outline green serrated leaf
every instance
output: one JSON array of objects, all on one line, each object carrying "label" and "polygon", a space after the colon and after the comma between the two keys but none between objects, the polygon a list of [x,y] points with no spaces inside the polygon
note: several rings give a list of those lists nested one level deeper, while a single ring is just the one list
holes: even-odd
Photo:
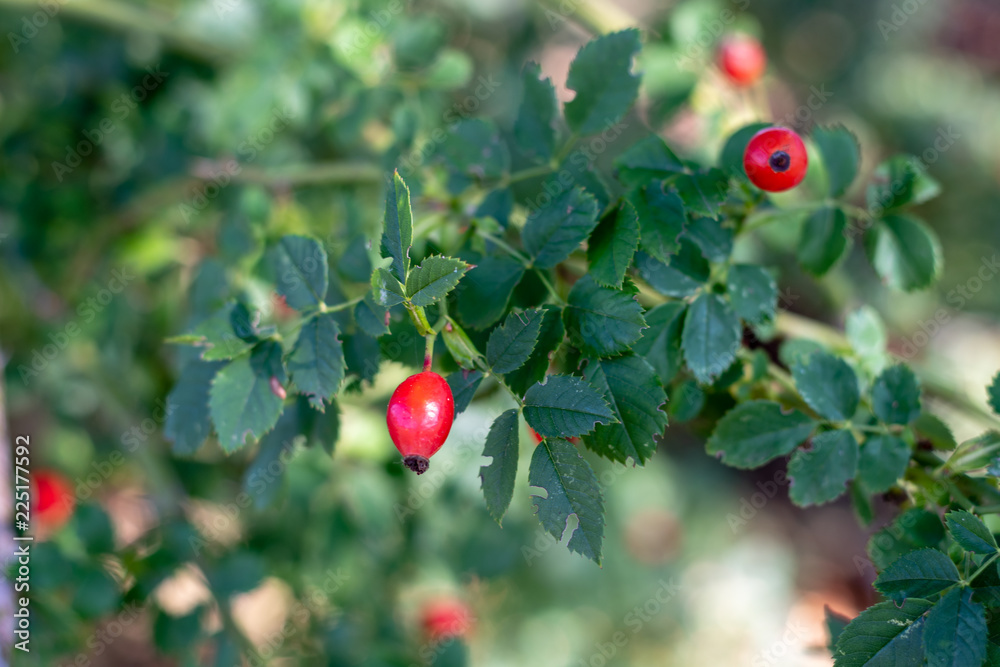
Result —
[{"label": "green serrated leaf", "polygon": [[640,77],[631,73],[633,57],[640,51],[639,32],[636,28],[600,36],[583,46],[571,64],[566,86],[576,93],[574,99],[566,103],[564,111],[567,124],[577,135],[586,135],[600,131],[618,122],[633,104],[638,94]]},{"label": "green serrated leaf", "polygon": [[534,505],[540,521],[546,531],[558,540],[562,539],[570,515],[576,515],[579,524],[568,542],[568,548],[600,564],[604,529],[604,510],[603,497],[595,474],[573,445],[559,438],[546,438],[534,450],[529,470],[529,486],[544,489],[546,498],[534,493]]},{"label": "green serrated leaf", "polygon": [[620,288],[639,243],[639,223],[635,209],[628,201],[624,201],[618,206],[611,210],[599,223],[592,233],[589,241],[587,254],[589,265],[588,273],[600,284],[607,287]]},{"label": "green serrated leaf", "polygon": [[193,329],[194,343],[205,347],[201,357],[206,361],[228,360],[243,354],[259,341],[257,324],[261,315],[256,310],[252,314],[245,305],[234,301],[230,301],[210,317],[200,323]]},{"label": "green serrated leaf", "polygon": [[597,224],[598,206],[593,196],[579,188],[572,188],[555,197],[544,207],[536,210],[529,215],[522,233],[522,239],[526,250],[534,259],[534,265],[541,269],[552,268],[567,258],[591,233]]},{"label": "green serrated leaf", "polygon": [[410,259],[409,254],[412,241],[412,215],[409,190],[404,181],[397,171],[394,175],[387,194],[380,249],[382,258],[392,259],[389,271],[401,285],[406,282]]},{"label": "green serrated leaf", "polygon": [[937,196],[941,190],[940,185],[926,173],[926,169],[920,159],[910,155],[900,155],[889,159],[876,168],[867,192],[867,200],[868,208],[876,217],[885,212],[890,212],[910,204],[921,204]]},{"label": "green serrated leaf", "polygon": [[[252,501],[254,507],[261,509],[270,506],[279,495],[284,483],[284,475],[288,453],[292,451],[304,425],[301,418],[300,406],[294,402],[285,407],[274,428],[260,438],[256,456],[243,473],[242,490]],[[279,471],[276,475],[274,469]]]},{"label": "green serrated leaf", "polygon": [[795,504],[801,507],[824,504],[841,496],[846,490],[847,484],[857,475],[859,452],[858,443],[849,430],[834,430],[822,433],[813,438],[810,449],[796,451],[789,462],[788,473],[791,480],[790,497]]},{"label": "green serrated leaf", "polygon": [[498,129],[493,121],[485,118],[466,118],[454,123],[448,130],[443,141],[438,145],[436,153],[443,158],[450,175],[448,186],[451,193],[458,194],[465,190],[473,182],[491,181],[501,178],[509,169],[510,159],[506,143],[501,139]]},{"label": "green serrated leaf", "polygon": [[811,435],[817,424],[805,414],[795,410],[785,412],[777,402],[756,400],[741,404],[728,412],[717,424],[707,443],[707,452],[714,455],[721,454],[722,463],[733,467],[746,469],[759,467],[776,458],[790,453]]},{"label": "green serrated leaf", "polygon": [[[560,193],[574,188],[578,188],[593,196],[597,203],[597,216],[610,205],[610,197],[607,184],[599,171],[595,169],[588,148],[584,147],[571,153],[559,164],[557,168],[544,182],[541,189],[545,193]],[[538,201],[542,198],[540,193]]]},{"label": "green serrated leaf", "polygon": [[576,282],[568,296],[568,304],[564,310],[564,321],[571,343],[587,354],[593,356],[611,356],[625,352],[640,338],[646,326],[642,308],[633,296],[623,291],[602,287],[588,274]]},{"label": "green serrated leaf", "polygon": [[730,267],[727,277],[727,290],[734,309],[739,317],[749,324],[758,324],[770,321],[775,317],[779,293],[777,284],[773,276],[762,267],[754,265],[735,264]]},{"label": "green serrated leaf", "polygon": [[695,214],[711,218],[718,216],[721,205],[727,198],[730,186],[730,180],[727,174],[718,168],[708,168],[688,173],[675,175],[667,182],[675,188],[685,205],[686,209]]},{"label": "green serrated leaf", "polygon": [[609,424],[615,420],[614,414],[599,391],[579,377],[560,375],[549,375],[544,382],[536,384],[529,388],[524,397],[524,416],[529,425],[538,433],[544,437],[567,438],[580,436],[592,431],[597,424]]},{"label": "green serrated leaf", "polygon": [[660,262],[670,263],[672,255],[680,249],[679,237],[684,231],[686,220],[684,204],[679,195],[673,191],[664,191],[662,182],[655,181],[634,190],[628,195],[628,200],[635,209],[640,231],[640,248],[646,253]]},{"label": "green serrated leaf", "polygon": [[923,637],[923,641],[927,667],[978,667],[983,664],[987,656],[987,627],[984,607],[972,600],[973,591],[967,588],[955,588],[942,597],[927,614]]},{"label": "green serrated leaf", "polygon": [[791,367],[796,386],[805,402],[824,418],[835,421],[845,421],[851,418],[857,409],[860,398],[860,394],[857,376],[853,370],[842,358],[824,351],[818,351],[800,359]]},{"label": "green serrated leaf", "polygon": [[663,295],[681,298],[693,295],[704,286],[710,276],[710,266],[693,243],[682,237],[678,252],[670,257],[668,263],[663,263],[643,253],[637,253],[635,264],[640,276],[644,280],[655,290]]},{"label": "green serrated leaf", "polygon": [[510,409],[498,416],[491,427],[486,439],[483,455],[492,458],[490,465],[481,467],[480,476],[487,509],[496,522],[500,524],[512,499],[518,463],[519,431],[518,410]]},{"label": "green serrated leaf", "polygon": [[837,641],[840,635],[850,622],[849,618],[831,610],[830,607],[825,605],[824,608],[825,624],[830,638],[827,647],[832,654],[835,653]]},{"label": "green serrated leaf", "polygon": [[383,307],[388,308],[403,303],[406,299],[404,286],[386,269],[380,268],[374,271],[372,275],[372,293],[374,301]]},{"label": "green serrated leaf", "polygon": [[940,592],[959,582],[961,577],[954,564],[947,555],[936,549],[924,548],[906,553],[887,567],[873,583],[878,591],[898,602],[908,598],[929,596]]},{"label": "green serrated leaf", "polygon": [[987,390],[988,403],[996,415],[1000,415],[1000,372],[998,372]]},{"label": "green serrated leaf", "polygon": [[608,459],[625,463],[631,458],[633,462],[642,465],[654,454],[656,446],[654,438],[662,434],[667,425],[667,413],[661,409],[667,401],[666,395],[652,367],[640,357],[633,355],[627,355],[611,359],[590,359],[584,371],[584,379],[604,394],[618,423],[599,425],[591,435],[584,436],[583,441],[593,451]]},{"label": "green serrated leaf", "polygon": [[665,386],[671,382],[681,367],[682,359],[682,333],[686,304],[680,300],[663,304],[647,312],[645,318],[649,328],[640,339],[631,347],[635,352],[645,358],[655,370],[662,385]]},{"label": "green serrated leaf", "polygon": [[[669,176],[686,172],[686,166],[658,135],[650,134],[634,144],[615,159],[614,166],[622,183],[631,187],[645,186],[652,181],[661,181]],[[662,190],[662,182],[657,189]]]},{"label": "green serrated leaf", "polygon": [[725,225],[723,220],[708,217],[696,216],[688,224],[685,231],[685,237],[697,245],[706,259],[711,262],[720,263],[728,259],[733,249],[734,229]]},{"label": "green serrated leaf", "polygon": [[472,329],[484,329],[498,320],[506,311],[512,292],[523,276],[525,269],[521,263],[509,256],[484,256],[473,261],[475,266],[468,271],[456,298],[458,315],[463,323]]},{"label": "green serrated leaf", "polygon": [[903,477],[911,456],[910,446],[903,440],[893,435],[881,434],[868,437],[861,450],[858,479],[867,492],[874,494],[888,491]]},{"label": "green serrated leaf", "polygon": [[250,354],[240,356],[218,371],[212,384],[209,403],[211,416],[223,450],[230,454],[245,445],[247,435],[258,440],[274,426],[281,414],[284,401],[271,390],[271,377],[283,385],[286,380],[280,345],[272,341],[266,341],[255,347]]},{"label": "green serrated leaf", "polygon": [[696,298],[688,308],[685,318],[682,336],[682,347],[685,361],[688,367],[697,379],[704,384],[710,383],[732,364],[740,345],[742,334],[739,318],[728,302],[717,294],[703,293]]},{"label": "green serrated leaf", "polygon": [[419,307],[427,306],[442,298],[456,286],[469,268],[468,264],[461,260],[453,258],[440,256],[433,256],[425,258],[420,265],[412,269],[408,275],[406,283],[406,293],[413,304]]},{"label": "green serrated leaf", "polygon": [[845,127],[839,125],[830,127],[817,126],[813,131],[812,138],[818,147],[825,169],[829,185],[829,197],[838,198],[844,195],[857,174],[860,162],[860,146],[857,139],[853,133]]},{"label": "green serrated leaf", "polygon": [[892,600],[876,604],[859,614],[843,631],[838,638],[835,653],[835,667],[893,667],[905,665],[922,665],[924,660],[923,641],[925,614],[933,605],[927,600],[910,598],[899,608]]},{"label": "green serrated leaf", "polygon": [[669,416],[676,423],[681,423],[689,421],[697,417],[704,407],[706,400],[706,392],[694,379],[687,379],[672,387],[670,391]]},{"label": "green serrated leaf", "polygon": [[565,329],[562,319],[562,310],[552,305],[545,305],[542,309],[543,317],[536,345],[528,359],[519,369],[506,374],[505,379],[508,385],[516,394],[523,396],[529,387],[543,379],[550,364],[550,356],[555,353],[562,342],[565,334]]},{"label": "green serrated leaf", "polygon": [[958,444],[949,426],[938,417],[923,411],[912,426],[918,437],[926,439],[934,449],[943,450],[954,450]]},{"label": "green serrated leaf", "polygon": [[209,363],[198,361],[191,361],[183,369],[167,399],[164,434],[167,439],[173,442],[173,452],[180,456],[191,456],[198,450],[210,434],[212,429],[209,408],[209,391],[213,378],[224,364],[219,362]]},{"label": "green serrated leaf", "polygon": [[875,415],[885,423],[906,425],[915,420],[921,412],[920,389],[918,379],[910,368],[902,363],[884,370],[876,379],[872,388],[872,408]]},{"label": "green serrated leaf", "polygon": [[448,376],[447,381],[452,392],[454,400],[455,412],[456,416],[467,409],[473,398],[484,376],[480,371],[472,370],[461,370],[453,373]]},{"label": "green serrated leaf", "polygon": [[994,537],[982,520],[965,510],[948,512],[945,517],[949,532],[958,544],[967,551],[984,554],[995,554],[998,549],[997,543]]},{"label": "green serrated leaf", "polygon": [[537,342],[544,316],[541,310],[527,310],[520,313],[511,312],[502,325],[493,330],[487,343],[486,356],[487,361],[494,373],[502,375],[520,368],[529,358]]},{"label": "green serrated leaf", "polygon": [[554,121],[559,116],[554,86],[549,78],[542,78],[539,65],[530,61],[522,71],[523,96],[514,128],[514,136],[518,146],[526,155],[533,155],[543,161],[551,159],[554,151],[556,139]]},{"label": "green serrated leaf", "polygon": [[372,293],[368,293],[361,302],[356,305],[354,311],[354,317],[358,327],[368,335],[376,338],[389,333],[389,329],[386,318],[387,312],[386,308],[376,303]]},{"label": "green serrated leaf", "polygon": [[865,237],[865,247],[869,260],[883,281],[892,288],[910,291],[926,288],[936,280],[942,268],[942,253],[939,240],[932,230],[921,220],[911,217],[899,215],[890,215],[876,223]]},{"label": "green serrated leaf", "polygon": [[339,338],[340,331],[335,319],[335,313],[320,313],[303,324],[288,361],[288,371],[299,392],[308,397],[310,403],[316,410],[323,411],[325,402],[329,402],[337,392],[345,373],[345,363],[342,344]]},{"label": "green serrated leaf", "polygon": [[847,255],[849,240],[845,232],[847,228],[847,217],[839,208],[832,206],[825,206],[812,213],[805,221],[803,225],[797,250],[798,261],[805,270],[816,276],[823,276]]},{"label": "green serrated leaf", "polygon": [[866,305],[848,314],[845,326],[845,333],[852,349],[861,357],[868,359],[884,356],[888,340],[886,329],[881,317],[875,309],[870,306]]},{"label": "green serrated leaf", "polygon": [[878,570],[884,570],[892,563],[905,554],[921,548],[939,548],[945,537],[944,526],[938,515],[922,508],[913,508],[903,513],[891,524],[877,533],[869,540],[867,551],[874,567]]},{"label": "green serrated leaf", "polygon": [[267,251],[267,259],[275,278],[277,292],[284,296],[288,305],[298,310],[317,306],[324,301],[328,284],[328,264],[327,253],[318,240],[303,236],[286,235]]}]

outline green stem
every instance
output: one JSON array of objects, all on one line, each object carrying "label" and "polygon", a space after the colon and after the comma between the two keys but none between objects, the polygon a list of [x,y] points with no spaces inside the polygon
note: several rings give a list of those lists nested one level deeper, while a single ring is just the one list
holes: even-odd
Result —
[{"label": "green stem", "polygon": [[987,514],[993,514],[1000,513],[1000,505],[985,505],[983,506],[978,506],[975,508],[975,512],[980,515]]},{"label": "green stem", "polygon": [[565,160],[573,150],[579,137],[578,133],[573,133],[553,158],[553,163],[555,166],[553,170]]},{"label": "green stem", "polygon": [[500,186],[503,187],[525,180],[547,175],[553,172],[557,167],[555,164],[549,163],[510,173],[507,178],[501,181]]},{"label": "green stem", "polygon": [[434,332],[426,317],[426,315],[422,307],[416,306],[407,300],[404,304],[419,335],[426,336],[433,334]]},{"label": "green stem", "polygon": [[320,304],[320,308],[319,311],[325,313],[342,311],[350,308],[365,299],[365,295],[362,295],[341,303],[334,306],[329,306],[325,304]]},{"label": "green stem", "polygon": [[1000,552],[994,554],[984,561],[982,565],[973,573],[971,577],[965,579],[965,583],[970,583],[976,579],[980,574],[1000,556]]},{"label": "green stem", "polygon": [[537,274],[543,284],[549,293],[556,302],[561,305],[565,305],[567,303],[558,292],[549,280],[544,271],[538,269]]},{"label": "green stem", "polygon": [[481,229],[477,228],[476,232],[479,236],[503,249],[520,262],[527,268],[531,268],[531,261],[527,256],[523,255],[502,239],[491,234]]}]

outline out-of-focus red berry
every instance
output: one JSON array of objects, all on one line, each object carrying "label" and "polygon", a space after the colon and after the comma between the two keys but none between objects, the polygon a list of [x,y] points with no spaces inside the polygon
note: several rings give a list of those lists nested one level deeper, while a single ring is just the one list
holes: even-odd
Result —
[{"label": "out-of-focus red berry", "polygon": [[724,39],[720,46],[718,54],[718,63],[720,68],[733,83],[739,86],[748,86],[758,81],[766,68],[766,55],[760,43],[752,37],[745,35],[734,35]]},{"label": "out-of-focus red berry", "polygon": [[455,598],[447,597],[430,601],[425,604],[421,611],[421,624],[426,637],[432,641],[439,641],[447,638],[464,637],[471,631],[474,622],[474,618],[468,606],[463,602]]}]

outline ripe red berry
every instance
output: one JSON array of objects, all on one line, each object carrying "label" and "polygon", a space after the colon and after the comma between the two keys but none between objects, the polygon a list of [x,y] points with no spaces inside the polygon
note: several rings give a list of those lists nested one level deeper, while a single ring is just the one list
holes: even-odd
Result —
[{"label": "ripe red berry", "polygon": [[37,470],[32,475],[32,504],[34,512],[34,517],[43,531],[50,532],[57,530],[65,524],[72,515],[75,505],[75,499],[71,484],[58,472],[46,470]]},{"label": "ripe red berry", "polygon": [[734,35],[723,40],[720,46],[718,54],[718,63],[720,68],[735,85],[742,86],[749,86],[759,80],[766,67],[766,55],[760,43],[752,37],[745,35]]},{"label": "ripe red berry", "polygon": [[440,449],[449,434],[454,416],[454,402],[452,392],[445,379],[430,370],[406,378],[395,390],[389,402],[387,414],[387,422],[389,433],[396,447],[403,456],[404,464],[419,475],[426,471],[429,465],[428,459]]},{"label": "ripe red berry", "polygon": [[442,598],[426,603],[421,612],[421,623],[425,634],[431,641],[438,641],[448,638],[465,636],[471,629],[474,620],[471,611],[462,601],[454,598]]},{"label": "ripe red berry", "polygon": [[806,149],[799,135],[790,129],[775,127],[762,129],[750,139],[744,154],[744,169],[751,182],[762,190],[773,192],[785,191],[798,185],[804,179],[808,165],[808,159]]}]

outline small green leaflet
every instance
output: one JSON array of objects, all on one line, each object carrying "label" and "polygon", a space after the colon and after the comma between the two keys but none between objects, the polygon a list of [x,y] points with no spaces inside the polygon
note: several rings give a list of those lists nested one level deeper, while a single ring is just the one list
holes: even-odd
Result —
[{"label": "small green leaflet", "polygon": [[682,344],[684,357],[688,367],[697,379],[704,384],[710,383],[731,365],[739,348],[742,336],[742,331],[738,317],[728,302],[717,294],[703,293],[689,306],[685,319],[682,337]]},{"label": "small green leaflet", "polygon": [[830,127],[816,127],[812,133],[812,138],[819,149],[825,169],[829,186],[829,196],[835,199],[844,195],[856,176],[860,161],[860,147],[857,139],[852,132],[841,125]]},{"label": "small green leaflet", "polygon": [[697,216],[689,222],[685,231],[685,236],[699,247],[703,256],[710,262],[720,263],[728,259],[732,251],[734,236],[734,228],[724,225],[722,220],[701,216]]},{"label": "small green leaflet", "polygon": [[259,339],[257,325],[260,319],[260,313],[256,311],[252,314],[243,303],[231,301],[211,316],[197,325],[193,330],[193,335],[183,341],[206,347],[202,354],[202,358],[207,361],[231,359],[242,354],[251,348]]},{"label": "small green leaflet", "polygon": [[386,269],[379,268],[372,272],[372,295],[375,302],[385,308],[389,308],[396,305],[403,303],[406,299],[404,286]]},{"label": "small green leaflet", "polygon": [[411,302],[418,307],[429,306],[437,300],[442,298],[455,287],[465,274],[469,267],[464,261],[454,258],[438,256],[432,256],[426,258],[421,264],[410,271],[406,281],[406,293]]},{"label": "small green leaflet", "polygon": [[688,210],[696,214],[711,218],[716,217],[719,213],[719,208],[729,194],[730,180],[726,173],[716,168],[709,168],[674,176],[668,181],[677,191]]},{"label": "small green leaflet", "polygon": [[922,221],[916,218],[898,215],[890,215],[875,224],[865,237],[865,248],[870,261],[882,280],[891,287],[907,291],[911,291],[926,288],[936,280],[942,268],[942,255],[940,243],[931,229]]},{"label": "small green leaflet", "polygon": [[543,318],[536,345],[528,359],[519,369],[506,374],[505,379],[509,387],[519,396],[523,396],[529,387],[543,379],[550,364],[550,356],[555,353],[562,342],[565,334],[565,329],[562,319],[562,310],[551,304],[542,307]]},{"label": "small green leaflet", "polygon": [[917,157],[908,155],[899,155],[891,158],[876,168],[867,192],[867,209],[877,216],[884,212],[889,212],[907,205],[923,203],[937,196],[941,190],[940,185],[926,173],[926,169],[922,161]]},{"label": "small green leaflet", "polygon": [[592,195],[577,187],[566,191],[554,198],[545,206],[532,212],[528,217],[522,233],[522,238],[525,249],[534,259],[534,265],[541,269],[552,268],[567,258],[591,233],[597,224],[598,204]]},{"label": "small green leaflet", "polygon": [[530,61],[522,71],[523,96],[514,128],[514,134],[517,144],[525,154],[534,156],[541,160],[549,160],[554,152],[556,136],[553,121],[559,116],[554,86],[549,78],[542,78],[539,65]]},{"label": "small green leaflet", "polygon": [[209,392],[213,378],[224,364],[220,362],[208,363],[200,361],[191,361],[183,369],[168,397],[164,430],[165,437],[173,443],[173,453],[182,456],[194,455],[211,433],[212,427],[209,410]]},{"label": "small green leaflet", "polygon": [[841,209],[831,206],[825,206],[812,213],[805,221],[803,225],[797,250],[798,261],[805,270],[816,276],[823,276],[833,268],[846,254],[848,247],[848,238],[845,232],[847,228],[847,218]]},{"label": "small green leaflet", "polygon": [[304,323],[288,360],[288,371],[299,392],[307,396],[312,407],[320,412],[324,411],[324,402],[329,402],[337,392],[345,373],[345,363],[342,345],[339,339],[340,331],[335,319],[335,313],[318,313]]},{"label": "small green leaflet", "polygon": [[922,548],[940,548],[946,536],[944,526],[938,515],[922,508],[912,508],[899,516],[891,524],[872,536],[868,543],[867,552],[876,570],[884,570],[899,558],[907,553]]},{"label": "small green leaflet", "polygon": [[267,253],[267,259],[275,278],[277,292],[285,297],[287,304],[292,308],[299,310],[317,306],[324,301],[328,284],[328,263],[326,251],[317,240],[302,236],[288,235],[281,238]]},{"label": "small green leaflet", "polygon": [[544,383],[538,383],[529,388],[524,397],[524,415],[527,422],[536,432],[544,437],[567,438],[580,436],[592,431],[597,424],[608,424],[616,420],[613,413],[602,396],[596,389],[581,378],[563,375],[549,375]]},{"label": "small green leaflet", "polygon": [[639,32],[636,28],[600,36],[583,46],[571,64],[566,87],[576,92],[574,99],[565,104],[564,113],[568,125],[575,134],[583,136],[603,130],[619,121],[634,103],[639,91],[640,77],[631,73],[633,57],[640,51]]},{"label": "small green leaflet", "polygon": [[650,181],[660,181],[675,174],[685,173],[687,169],[683,163],[658,135],[650,134],[634,144],[615,159],[614,166],[618,173],[619,180],[628,187],[648,186],[657,187],[659,191],[663,191],[662,182],[654,186]]},{"label": "small green leaflet", "polygon": [[543,319],[543,313],[538,310],[528,310],[520,313],[511,312],[502,325],[493,330],[487,343],[486,356],[487,361],[494,373],[502,375],[520,368],[529,358],[537,342]]},{"label": "small green leaflet", "polygon": [[412,240],[412,216],[409,190],[397,170],[394,175],[387,194],[380,251],[383,258],[391,259],[390,272],[400,283],[405,283],[410,263],[409,253]]},{"label": "small green leaflet", "polygon": [[815,422],[803,413],[793,410],[786,413],[777,402],[756,400],[740,404],[728,412],[718,423],[707,443],[708,454],[722,454],[722,461],[727,465],[745,469],[758,467],[780,456],[787,455],[811,435],[816,426]]},{"label": "small green leaflet", "polygon": [[704,258],[697,246],[685,238],[681,238],[678,252],[670,257],[666,264],[655,259],[641,252],[636,255],[635,265],[641,278],[655,290],[663,295],[681,298],[693,295],[704,286],[710,276],[710,265]]},{"label": "small green leaflet", "polygon": [[869,494],[881,493],[890,490],[904,474],[911,456],[910,446],[900,438],[889,434],[870,435],[862,447],[860,456],[858,480]]},{"label": "small green leaflet", "polygon": [[920,415],[921,407],[919,382],[910,368],[902,363],[884,370],[876,379],[872,388],[872,409],[876,416],[885,423],[906,425],[913,421]]},{"label": "small green leaflet", "polygon": [[866,367],[876,372],[880,371],[885,362],[885,354],[888,338],[883,321],[877,312],[871,307],[866,305],[854,311],[848,315],[845,326],[845,332],[852,349],[865,363]]},{"label": "small green leaflet", "polygon": [[855,477],[858,468],[859,446],[851,432],[846,430],[834,430],[822,433],[813,438],[810,450],[796,450],[789,463],[788,474],[791,480],[790,499],[797,505],[801,507],[824,504],[838,498],[846,491],[847,483]]},{"label": "small green leaflet", "polygon": [[988,402],[993,411],[998,415],[1000,415],[1000,372],[998,372],[996,376],[994,376],[993,380],[987,391],[988,395]]},{"label": "small green leaflet", "polygon": [[445,164],[450,173],[448,188],[451,193],[456,195],[465,190],[468,185],[474,182],[491,181],[499,178],[509,170],[510,159],[506,143],[501,139],[498,128],[492,120],[480,118],[466,118],[452,124],[441,143],[437,147],[436,154],[444,159]]},{"label": "small green leaflet", "polygon": [[645,331],[643,337],[633,345],[632,349],[650,363],[664,386],[671,382],[681,367],[682,359],[681,341],[686,304],[682,301],[671,301],[656,307],[646,313],[645,318],[650,330]]},{"label": "small green leaflet", "polygon": [[848,364],[838,356],[819,350],[802,358],[792,365],[792,372],[796,386],[805,401],[824,418],[835,421],[845,421],[851,418],[857,409],[860,398],[860,394],[857,376]]},{"label": "small green leaflet", "polygon": [[266,341],[255,347],[252,352],[235,359],[217,373],[211,387],[209,404],[211,416],[223,450],[227,453],[232,453],[246,444],[245,437],[249,435],[258,440],[274,426],[282,412],[283,400],[272,392],[270,384],[272,376],[283,385],[287,379],[282,362],[282,351],[280,345],[272,341]]},{"label": "small green leaflet", "polygon": [[955,588],[942,597],[927,614],[923,637],[927,667],[977,667],[983,664],[987,656],[987,627],[985,609],[979,604],[972,601],[973,591],[967,588]]},{"label": "small green leaflet", "polygon": [[386,322],[387,310],[386,308],[376,303],[372,293],[368,293],[361,302],[356,305],[354,309],[354,315],[355,321],[362,331],[371,336],[376,338],[389,333],[389,328]]},{"label": "small green leaflet", "polygon": [[588,274],[605,287],[621,288],[626,273],[631,263],[639,242],[639,223],[635,208],[627,201],[623,201],[603,218],[591,234],[587,254],[589,265]]},{"label": "small green leaflet", "polygon": [[592,434],[584,436],[584,443],[593,451],[608,459],[625,463],[630,459],[641,466],[654,454],[656,446],[654,438],[662,434],[667,425],[667,414],[661,409],[668,399],[652,367],[640,356],[626,355],[611,359],[590,359],[584,370],[584,379],[591,385],[601,391],[607,400],[618,423],[598,425]]},{"label": "small green leaflet", "polygon": [[519,429],[518,410],[510,409],[498,416],[491,427],[486,439],[483,455],[492,458],[491,464],[480,468],[482,487],[488,511],[499,525],[512,499],[518,463]]},{"label": "small green leaflet", "polygon": [[603,497],[594,472],[572,444],[559,438],[546,438],[534,449],[529,470],[529,485],[546,490],[546,497],[534,494],[534,505],[540,521],[545,530],[558,540],[562,539],[569,515],[576,515],[579,523],[568,543],[568,548],[600,564],[604,529],[604,510]]},{"label": "small green leaflet", "polygon": [[686,214],[683,201],[675,191],[664,191],[662,182],[654,181],[631,192],[628,196],[628,200],[634,208],[638,219],[640,234],[640,248],[647,254],[661,262],[670,263],[672,255],[680,250],[679,237],[684,231],[686,220]]},{"label": "small green leaflet", "polygon": [[741,264],[735,264],[730,267],[727,277],[727,290],[734,309],[739,317],[749,324],[760,324],[772,320],[777,309],[778,293],[778,286],[773,276],[760,266]]},{"label": "small green leaflet", "polygon": [[472,370],[459,370],[449,375],[447,381],[454,398],[455,412],[456,416],[467,409],[484,377],[480,371]]},{"label": "small green leaflet", "polygon": [[997,552],[998,548],[995,538],[985,524],[976,516],[966,511],[950,511],[945,517],[949,532],[958,544],[967,551],[983,554],[993,554]]},{"label": "small green leaflet", "polygon": [[892,600],[879,603],[864,611],[851,621],[838,637],[835,654],[835,667],[888,667],[923,664],[924,657],[922,640],[926,613],[933,605],[926,600],[910,598],[899,608]]},{"label": "small green leaflet", "polygon": [[575,283],[568,296],[568,304],[564,311],[564,321],[571,343],[586,354],[594,356],[611,356],[625,352],[640,338],[646,326],[642,307],[633,296],[623,291],[601,287],[589,274]]},{"label": "small green leaflet", "polygon": [[835,653],[835,649],[837,641],[840,635],[850,622],[849,618],[835,612],[831,610],[829,606],[824,605],[825,624],[830,638],[827,647],[831,653]]},{"label": "small green leaflet", "polygon": [[521,263],[508,256],[484,256],[474,260],[475,266],[468,271],[463,283],[463,288],[457,295],[457,306],[458,314],[462,322],[473,329],[484,329],[498,320],[504,313],[515,287],[523,277],[525,269]]},{"label": "small green leaflet", "polygon": [[886,568],[875,581],[874,585],[880,592],[898,602],[908,598],[934,595],[959,582],[960,575],[956,567],[947,555],[936,549],[925,548],[906,553]]}]

